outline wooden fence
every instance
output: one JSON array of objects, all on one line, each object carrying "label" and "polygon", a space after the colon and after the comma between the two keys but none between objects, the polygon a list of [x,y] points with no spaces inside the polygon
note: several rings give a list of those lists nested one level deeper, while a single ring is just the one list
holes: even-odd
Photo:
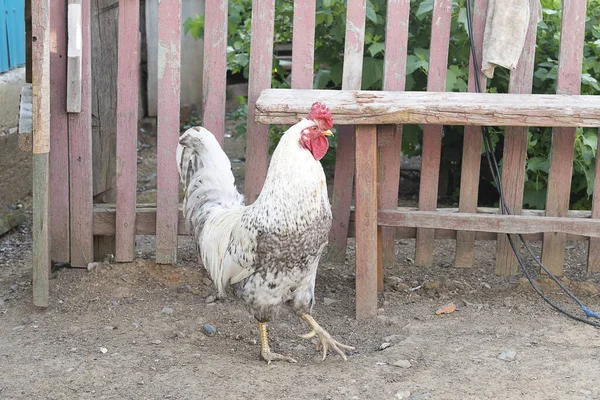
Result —
[{"label": "wooden fence", "polygon": [[[575,126],[600,126],[600,102],[597,97],[579,95],[586,0],[564,0],[558,80],[558,96],[531,96],[536,27],[532,22],[518,67],[511,74],[508,95],[445,93],[452,0],[438,0],[434,2],[427,92],[404,92],[410,0],[389,1],[387,22],[383,92],[360,92],[365,29],[366,0],[348,0],[342,91],[312,91],[314,64],[315,0],[294,0],[292,90],[270,90],[276,0],[253,0],[249,87],[249,104],[245,194],[249,203],[259,194],[266,175],[268,155],[268,124],[297,122],[319,98],[331,108],[339,130],[333,197],[334,224],[330,236],[330,256],[337,258],[344,257],[348,236],[356,235],[356,285],[357,317],[368,317],[376,313],[377,292],[383,289],[383,265],[393,265],[395,237],[416,237],[416,264],[426,266],[433,264],[433,245],[435,238],[456,238],[456,267],[472,267],[475,240],[497,240],[496,271],[501,274],[516,274],[516,262],[507,243],[505,233],[523,233],[534,239],[544,239],[542,259],[553,272],[561,275],[566,239],[589,240],[589,272],[600,271],[600,172],[596,178],[592,213],[568,213]],[[50,95],[50,140],[50,229],[52,259],[84,265],[93,260],[93,235],[116,235],[116,260],[133,261],[136,234],[156,234],[156,260],[160,263],[176,262],[177,234],[184,234],[178,202],[178,181],[174,157],[179,131],[180,0],[162,0],[159,6],[158,103],[157,205],[136,205],[137,84],[138,0],[122,0],[119,5],[119,28],[117,174],[116,205],[93,205],[92,196],[89,0],[68,0],[70,4],[81,4],[81,112],[66,112],[68,39],[65,35],[66,9],[53,8],[49,28],[57,46],[50,56]],[[203,108],[203,124],[223,142],[225,111],[227,8],[222,0],[207,0],[204,49]],[[504,195],[513,213],[523,216],[502,216],[495,210],[477,208],[481,153],[481,137],[478,125],[505,125],[506,129],[503,168]],[[528,126],[554,126],[546,213],[522,211]],[[466,125],[462,165],[459,209],[436,210],[443,124]],[[418,210],[397,209],[403,124],[425,124]],[[480,61],[487,0],[474,0],[474,37]],[[470,65],[469,92],[474,92],[474,68]],[[44,260],[36,259],[38,273],[48,270]],[[355,213],[350,207],[355,186]],[[49,0],[32,0],[39,5]]]}]

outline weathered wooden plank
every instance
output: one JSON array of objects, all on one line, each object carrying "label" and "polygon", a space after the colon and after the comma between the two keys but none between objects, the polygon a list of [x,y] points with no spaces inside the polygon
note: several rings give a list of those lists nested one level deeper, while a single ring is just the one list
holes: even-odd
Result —
[{"label": "weathered wooden plank", "polygon": [[81,111],[82,65],[81,61],[82,53],[82,0],[68,0],[67,25],[68,39],[67,54],[67,96],[66,100],[67,112],[72,113],[77,113]]},{"label": "weathered wooden plank", "polygon": [[[388,1],[387,8],[387,15],[393,15],[395,18],[387,18],[386,29],[386,44],[384,62],[383,90],[391,91],[401,91],[405,90],[406,70],[406,59],[408,40],[408,31],[410,7],[410,0]],[[396,208],[398,203],[398,194],[400,178],[401,147],[402,141],[402,125],[384,125],[379,127],[378,140],[380,147],[380,161],[379,165],[380,177],[380,196],[379,200],[381,208]],[[395,233],[395,228],[382,228],[382,267],[390,267],[394,265]],[[378,283],[378,288],[383,289],[382,278]]]},{"label": "weathered wooden plank", "polygon": [[355,130],[354,126],[342,125],[338,129],[337,154],[334,175],[334,179],[332,197],[332,209],[333,219],[329,237],[329,248],[327,258],[331,262],[343,263],[345,259],[347,245],[348,231],[348,224],[354,184],[355,152]]},{"label": "weathered wooden plank", "polygon": [[[459,205],[460,212],[474,212],[477,207],[480,172],[481,150],[482,139],[480,127],[466,126],[464,130],[463,150],[461,168],[461,175]],[[474,259],[475,232],[459,231],[457,235],[454,265],[460,268],[472,267]],[[476,58],[479,63],[482,59],[483,39],[487,9],[487,0],[475,0],[473,10],[473,36]],[[476,79],[475,72],[476,70],[481,87],[481,92],[485,92],[486,84],[486,79],[479,66],[474,67],[474,61],[471,55],[469,65],[468,91],[476,93]]]},{"label": "weathered wooden plank", "polygon": [[227,50],[228,3],[220,0],[207,0],[205,6],[205,24],[203,74],[203,126],[214,134],[221,145],[223,143],[225,131],[226,78],[227,68],[226,62]]},{"label": "weathered wooden plank", "polygon": [[135,227],[137,183],[137,142],[139,59],[139,0],[121,0],[119,6],[118,79],[117,86],[117,134],[116,159],[117,165],[116,188],[116,202],[117,206],[116,217],[115,257],[118,262],[132,262],[135,257]]},{"label": "weathered wooden plank", "polygon": [[470,213],[442,213],[435,211],[413,211],[381,210],[378,214],[378,223],[383,226],[425,227],[431,229],[437,228],[514,234],[523,233],[558,232],[591,237],[600,237],[600,220],[562,217],[497,215]]},{"label": "weathered wooden plank", "polygon": [[31,153],[33,144],[33,115],[32,111],[33,107],[33,96],[31,84],[25,84],[22,88],[20,97],[18,131],[18,145],[20,150],[24,152]]},{"label": "weathered wooden plank", "polygon": [[[446,77],[451,20],[452,0],[435,0],[433,10],[428,78],[427,91],[443,92],[446,87]],[[439,172],[441,153],[442,125],[425,125],[423,134],[420,183],[419,194],[419,210],[435,210],[437,203],[439,180]],[[422,266],[431,266],[433,262],[434,230],[418,229],[417,233],[416,244],[415,264]]]},{"label": "weathered wooden plank", "polygon": [[280,89],[270,89],[263,92],[256,105],[256,122],[266,124],[291,124],[306,116],[313,102],[318,101],[324,102],[330,109],[336,124],[434,124],[457,125],[520,126],[595,127],[600,126],[600,97],[591,95],[572,96],[564,95],[534,95],[486,93],[482,94],[459,92],[415,92],[330,90]]},{"label": "weathered wooden plank", "polygon": [[377,312],[377,293],[378,271],[381,267],[380,258],[378,254],[381,236],[381,230],[378,226],[377,219],[378,200],[377,185],[377,170],[378,162],[377,139],[377,128],[373,126],[360,126],[356,126],[356,192],[355,196],[356,210],[356,319],[362,319],[375,316]]},{"label": "weathered wooden plank", "polygon": [[[588,252],[588,273],[600,272],[600,238],[590,238]],[[592,208],[592,218],[600,219],[600,157],[597,157],[596,164],[595,178]]]},{"label": "weathered wooden plank", "polygon": [[[96,204],[93,211],[94,235],[114,236],[116,231],[115,225],[116,213],[116,206],[112,204]],[[154,235],[156,231],[156,205],[139,204],[136,210],[136,233],[143,235]],[[416,237],[416,228],[406,227],[396,227],[396,239],[411,239]],[[456,231],[450,229],[435,229],[435,239],[456,239]],[[475,232],[476,240],[496,240],[497,232]],[[180,209],[179,214],[178,235],[188,235],[183,215]],[[587,211],[569,211],[568,218],[590,218],[591,212]],[[348,237],[355,237],[355,212],[351,211],[348,232]],[[534,216],[540,217],[544,215],[544,210],[523,210],[523,217]],[[524,234],[525,239],[531,241],[542,241],[542,233],[535,233],[531,234]],[[478,213],[495,215],[499,214],[499,210],[494,208],[484,208],[478,208]],[[590,238],[582,235],[567,234],[567,240],[590,240]],[[450,209],[438,209],[437,213],[459,213],[457,208]],[[416,208],[400,207],[397,210],[407,212],[416,211]]]},{"label": "weathered wooden plank", "polygon": [[66,6],[64,0],[57,0],[50,14],[50,25],[51,35],[55,39],[53,50],[50,54],[50,95],[51,99],[50,108],[50,138],[51,144],[50,161],[50,207],[52,211],[50,215],[51,259],[60,262],[70,262],[70,188],[69,165],[69,142],[68,115],[66,111],[66,98],[67,82],[66,73],[67,45],[65,25],[66,15]]},{"label": "weathered wooden plank", "polygon": [[92,99],[91,92],[92,88],[91,63],[90,0],[82,0],[82,92],[81,101],[82,109],[80,113],[73,113],[68,115],[69,165],[70,203],[70,224],[71,264],[75,266],[84,266],[93,261],[92,208],[93,204],[92,157]]},{"label": "weathered wooden plank", "polygon": [[177,237],[178,221],[177,214],[179,207],[178,197],[179,181],[174,155],[178,144],[180,116],[180,48],[181,26],[181,0],[160,0],[158,11],[158,76],[157,165],[157,213],[156,262],[160,264],[171,264],[177,261]]},{"label": "weathered wooden plank", "polygon": [[48,210],[49,200],[49,168],[50,134],[50,9],[49,0],[32,0],[32,34],[36,39],[32,47],[32,64],[33,80],[32,84],[33,98],[33,163],[33,249],[33,301],[36,306],[45,307],[49,306],[49,286],[48,281],[50,269],[49,226]]},{"label": "weathered wooden plank", "polygon": [[[502,169],[502,182],[504,198],[512,214],[521,214],[524,188],[525,169],[528,141],[528,127],[507,127],[505,130]],[[509,93],[526,94],[531,93],[533,82],[533,70],[535,55],[537,24],[537,16],[533,11],[530,18],[529,26],[522,54],[515,70],[510,73],[509,88]],[[517,260],[506,235],[499,235],[496,254],[496,273],[502,275],[515,274],[517,270]]]},{"label": "weathered wooden plank", "polygon": [[315,23],[315,16],[316,0],[294,0],[293,32],[292,53],[292,67],[291,84],[292,88],[305,89],[312,89],[313,84],[314,64]]},{"label": "weathered wooden plank", "polygon": [[275,0],[252,0],[252,32],[250,58],[250,68],[248,86],[247,148],[246,153],[245,188],[245,197],[248,204],[253,203],[260,193],[265,179],[268,166],[269,127],[257,124],[255,120],[255,104],[262,90],[270,88],[271,84],[274,31]]},{"label": "weathered wooden plank", "polygon": [[18,226],[25,221],[25,215],[22,209],[18,209],[8,213],[0,215],[0,237],[12,229]]},{"label": "weathered wooden plank", "polygon": [[[355,142],[354,137],[354,127],[343,126],[333,119],[339,126],[338,144],[336,154],[336,161],[332,199],[333,226],[330,232],[328,260],[334,262],[344,262],[347,244],[347,234],[349,213],[352,200],[352,186],[354,179]],[[362,69],[366,12],[366,0],[361,0],[348,2],[346,21],[345,44],[342,83],[342,89],[352,89],[357,90],[361,89]],[[323,103],[329,105],[328,100]]]},{"label": "weathered wooden plank", "polygon": [[[557,93],[565,95],[578,95],[580,91],[584,36],[585,32],[586,0],[567,0],[563,2],[557,85]],[[546,210],[548,216],[564,216],[568,210],[572,175],[575,132],[575,128],[553,128],[547,193]],[[564,257],[566,238],[564,234],[558,233],[546,233],[544,237],[542,249],[542,261],[549,271],[556,275],[562,275],[564,266]],[[569,99],[565,104],[571,104]]]}]

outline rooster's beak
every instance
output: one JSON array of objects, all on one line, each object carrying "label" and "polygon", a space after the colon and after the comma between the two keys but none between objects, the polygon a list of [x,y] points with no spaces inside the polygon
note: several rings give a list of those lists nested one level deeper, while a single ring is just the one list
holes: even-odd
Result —
[{"label": "rooster's beak", "polygon": [[329,130],[327,130],[323,132],[323,135],[328,137],[333,136],[334,136],[332,132]]}]

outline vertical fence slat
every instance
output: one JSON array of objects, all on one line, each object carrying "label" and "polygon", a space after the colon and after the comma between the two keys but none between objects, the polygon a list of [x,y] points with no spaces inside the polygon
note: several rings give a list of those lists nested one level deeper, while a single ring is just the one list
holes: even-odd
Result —
[{"label": "vertical fence slat", "polygon": [[[384,66],[383,89],[390,91],[401,91],[405,90],[406,70],[406,62],[410,5],[410,0],[388,1],[387,14],[391,18],[387,17]],[[380,178],[380,208],[397,208],[400,176],[402,133],[402,125],[385,125],[379,127],[380,165],[379,164]],[[382,227],[382,268],[393,266],[395,253],[395,238],[396,228],[390,227]],[[383,290],[383,273],[378,275],[378,290]]]},{"label": "vertical fence slat", "polygon": [[292,55],[292,69],[291,84],[292,88],[305,89],[310,89],[313,85],[314,63],[315,25],[315,14],[316,0],[295,0],[294,3]]},{"label": "vertical fence slat", "polygon": [[81,111],[81,77],[82,79],[81,49],[77,45],[81,37],[81,0],[68,0],[67,27],[68,52],[67,53],[67,112],[73,112],[77,113]]},{"label": "vertical fence slat", "polygon": [[92,214],[93,198],[92,155],[92,135],[91,62],[90,0],[82,0],[82,77],[81,100],[81,113],[69,114],[68,118],[69,134],[69,154],[70,200],[71,204],[70,219],[71,262],[74,266],[85,266],[93,260],[93,237]]},{"label": "vertical fence slat", "polygon": [[262,90],[270,88],[272,76],[272,65],[274,33],[275,0],[252,0],[252,29],[248,98],[247,140],[246,163],[245,192],[247,204],[253,203],[261,192],[268,166],[269,125],[258,125],[254,120],[255,110],[255,104]]},{"label": "vertical fence slat", "polygon": [[[504,145],[502,167],[502,177],[503,193],[507,204],[513,214],[517,215],[521,213],[523,200],[525,171],[528,141],[528,127],[506,127],[504,137]],[[527,34],[522,54],[515,70],[511,72],[509,83],[509,93],[527,94],[532,92],[536,42],[537,20],[537,14],[532,10]],[[508,241],[507,235],[498,235],[496,255],[496,273],[502,275],[515,274],[517,270],[517,260]]]},{"label": "vertical fence slat", "polygon": [[215,135],[220,144],[223,144],[225,129],[226,80],[226,72],[228,12],[228,2],[220,0],[207,0],[205,6],[205,22],[203,80],[203,126]]},{"label": "vertical fence slat", "polygon": [[160,0],[158,10],[158,91],[157,126],[157,197],[156,262],[160,264],[170,264],[176,262],[177,250],[178,198],[179,178],[174,158],[179,136],[180,112],[180,64],[181,16],[181,0]]},{"label": "vertical fence slat", "polygon": [[32,7],[32,32],[35,39],[32,50],[33,82],[32,88],[33,92],[33,215],[33,299],[35,306],[47,307],[49,303],[49,288],[50,258],[48,217],[49,193],[49,161],[50,141],[50,9],[49,0],[33,0]]},{"label": "vertical fence slat", "polygon": [[[472,213],[476,212],[478,200],[479,179],[480,175],[481,148],[482,140],[480,127],[472,126],[465,126],[464,130],[463,151],[462,157],[459,208],[460,212]],[[455,267],[472,267],[474,258],[475,232],[463,231],[457,231],[455,261]],[[473,34],[477,59],[480,63],[482,59],[483,36],[487,11],[487,0],[475,0],[473,12]],[[476,92],[475,77],[475,70],[479,75],[479,81],[481,85],[481,90],[485,92],[486,80],[479,65],[473,68],[473,58],[470,56],[469,68],[468,91]]]},{"label": "vertical fence slat", "polygon": [[119,4],[118,41],[117,115],[117,135],[116,140],[117,164],[116,187],[116,242],[115,257],[118,262],[130,262],[134,260],[135,248],[135,234],[137,171],[137,142],[138,96],[139,62],[138,56],[139,36],[139,0],[121,0]]},{"label": "vertical fence slat", "polygon": [[[600,272],[600,238],[590,238],[588,252],[588,273],[593,273]],[[592,212],[592,218],[600,218],[600,158],[597,154],[595,177],[595,183],[593,195]]]},{"label": "vertical fence slat", "polygon": [[377,168],[378,164],[377,135],[377,127],[373,125],[357,125],[356,130],[356,193],[355,197],[356,207],[356,318],[361,319],[375,316],[377,312],[377,278],[378,264],[382,258],[378,256],[381,241],[381,230],[377,222],[378,199],[377,186]]},{"label": "vertical fence slat", "polygon": [[[352,186],[354,179],[354,162],[355,130],[353,126],[340,126],[339,130],[332,200],[333,223],[329,239],[329,249],[328,260],[336,262],[343,262],[346,253],[348,230],[352,197]],[[366,0],[356,0],[348,2],[346,23],[345,44],[343,68],[342,89],[347,90],[361,90],[362,71],[366,14]]]},{"label": "vertical fence slat", "polygon": [[57,0],[50,13],[50,25],[52,41],[52,50],[50,54],[50,94],[51,98],[50,107],[50,146],[52,150],[50,154],[50,207],[52,211],[50,214],[51,260],[65,262],[70,261],[69,214],[70,210],[69,187],[69,159],[68,116],[66,110],[66,62],[67,56],[65,22],[66,18],[66,9],[64,0]]},{"label": "vertical fence slat", "polygon": [[[445,91],[449,41],[451,21],[452,0],[436,0],[434,3],[432,23],[429,70],[427,91]],[[431,211],[436,209],[437,201],[442,134],[442,125],[425,125],[423,136],[421,176],[419,194],[419,210]],[[415,264],[422,266],[431,266],[433,262],[434,229],[417,228]]]},{"label": "vertical fence slat", "polygon": [[[576,95],[580,94],[582,60],[585,29],[586,0],[564,0],[563,4],[557,85],[557,93]],[[546,216],[566,217],[568,212],[572,173],[575,132],[575,128],[553,128],[552,138],[546,207]],[[542,252],[542,261],[551,272],[558,275],[563,273],[566,233],[544,233]]]}]

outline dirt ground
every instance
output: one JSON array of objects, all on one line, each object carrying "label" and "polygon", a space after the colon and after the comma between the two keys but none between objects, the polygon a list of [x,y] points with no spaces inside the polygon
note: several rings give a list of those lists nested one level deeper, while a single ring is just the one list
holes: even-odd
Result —
[{"label": "dirt ground", "polygon": [[[275,363],[268,366],[259,359],[258,333],[254,320],[240,303],[232,298],[214,301],[215,292],[199,264],[190,238],[181,237],[177,266],[159,266],[154,263],[153,237],[138,237],[136,262],[129,264],[111,264],[93,271],[65,268],[52,272],[50,308],[36,309],[31,301],[31,199],[23,199],[29,222],[0,238],[0,399],[450,399],[600,399],[600,333],[598,329],[564,317],[547,306],[520,276],[502,277],[494,275],[494,242],[478,242],[474,269],[453,269],[454,241],[437,241],[434,268],[414,267],[414,240],[398,240],[396,264],[386,271],[386,284],[377,318],[358,322],[354,317],[354,252],[351,240],[345,264],[321,263],[317,280],[315,317],[338,340],[356,347],[344,363],[338,355],[330,355],[323,363],[310,341],[299,337],[308,327],[285,309],[269,327],[273,350],[297,358],[298,364]],[[584,268],[587,249],[585,243],[568,243],[565,281],[591,309],[600,310],[598,276],[586,277]],[[543,277],[539,282],[556,302],[569,303]],[[435,310],[450,303],[456,304],[456,312],[436,316]],[[139,185],[140,196],[152,190],[152,177]],[[214,337],[203,333],[205,323],[217,328]],[[140,177],[151,175],[142,164]],[[229,153],[239,160],[239,147]],[[151,156],[140,152],[142,158],[151,160]]]}]

